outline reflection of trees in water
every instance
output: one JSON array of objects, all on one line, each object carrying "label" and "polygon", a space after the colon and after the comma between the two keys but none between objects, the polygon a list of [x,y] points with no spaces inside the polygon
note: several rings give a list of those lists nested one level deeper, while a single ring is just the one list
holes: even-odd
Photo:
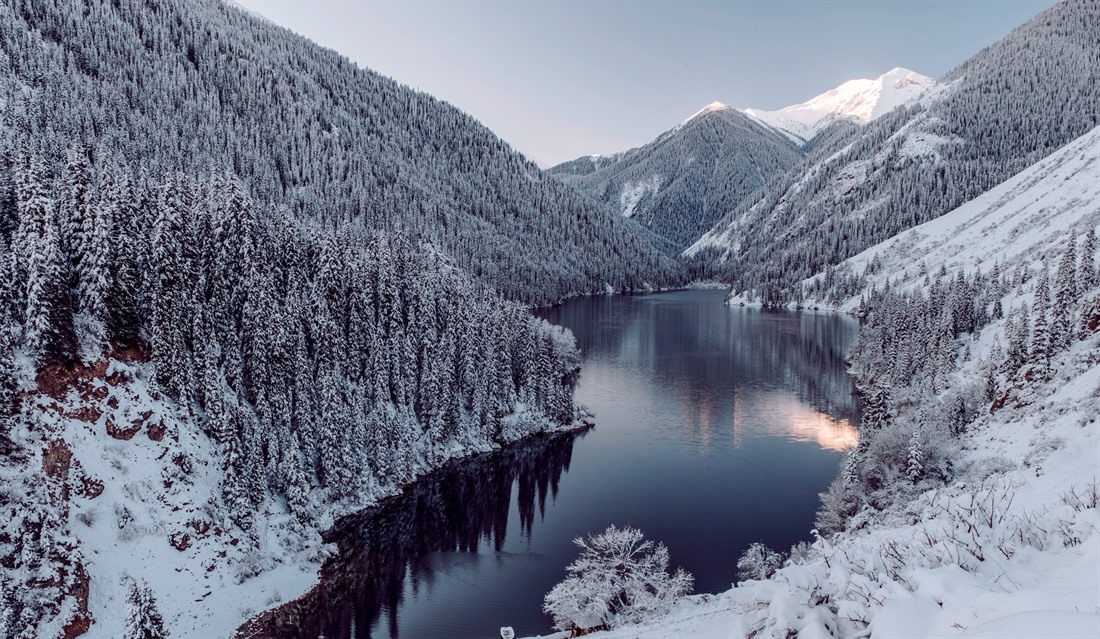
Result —
[{"label": "reflection of trees in water", "polygon": [[[513,484],[517,485],[517,504],[522,530],[529,538],[537,510],[544,516],[547,496],[556,498],[560,478],[568,469],[577,433],[533,436],[495,453],[455,463],[414,483],[402,494],[368,510],[339,522],[328,540],[337,544],[339,552],[323,566],[321,583],[303,597],[272,610],[242,628],[243,637],[308,638],[348,639],[354,631],[358,637],[369,637],[370,628],[384,610],[391,613],[400,607],[407,572],[418,582],[431,584],[433,576],[424,557],[436,551],[476,552],[480,541],[489,541],[498,552],[504,545]],[[391,625],[388,634],[397,636],[396,615],[388,614]]]},{"label": "reflection of trees in water", "polygon": [[[833,313],[766,311],[754,308],[725,307],[715,294],[713,301],[691,291],[651,297],[598,297],[579,299],[543,313],[550,321],[574,328],[582,353],[611,353],[653,373],[654,380],[676,380],[677,397],[690,405],[707,399],[696,392],[680,393],[680,389],[708,388],[713,380],[725,378],[736,380],[760,379],[777,386],[795,389],[803,402],[833,417],[856,423],[858,414],[845,358],[857,326],[851,317]],[[688,406],[688,414],[706,413],[708,405]],[[714,353],[726,355],[715,359]]]}]

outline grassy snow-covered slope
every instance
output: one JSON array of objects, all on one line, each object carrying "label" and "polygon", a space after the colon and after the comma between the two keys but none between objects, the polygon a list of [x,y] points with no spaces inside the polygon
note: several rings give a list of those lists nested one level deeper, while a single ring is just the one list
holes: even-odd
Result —
[{"label": "grassy snow-covered slope", "polygon": [[[997,263],[1002,272],[1055,255],[1065,243],[1067,231],[1076,226],[1082,230],[1100,225],[1100,126],[1054,153],[973,200],[938,218],[872,247],[838,265],[833,271],[833,277],[865,277],[859,291],[888,282],[901,289],[923,286],[924,275],[941,269],[990,272]],[[824,292],[808,297],[804,305],[827,307],[850,311],[858,307],[860,295],[830,294]],[[822,273],[803,283],[812,289],[826,279]]]},{"label": "grassy snow-covered slope", "polygon": [[[959,436],[951,441],[953,470],[948,483],[907,483],[895,493],[904,497],[880,509],[866,508],[852,517],[845,529],[794,551],[784,567],[767,580],[743,582],[725,593],[687,598],[671,616],[597,636],[641,639],[663,637],[1100,637],[1100,408],[1100,289],[1094,279],[1071,304],[1075,328],[1066,348],[1057,351],[1042,369],[1029,365],[1006,372],[999,356],[1010,320],[997,318],[955,339],[956,362],[945,383],[897,409],[896,422],[920,423],[947,395],[981,397],[989,379],[995,382],[994,401],[977,402]],[[1100,222],[1100,129],[1094,129],[1058,152],[942,218],[887,241],[851,259],[829,278],[832,288],[817,287],[835,308],[856,309],[862,294],[889,282],[894,291],[927,293],[933,281],[981,271],[989,278],[995,263],[1012,277],[984,280],[1003,284],[1000,306],[1018,318],[1031,308],[1044,264],[1053,266],[1069,247]],[[1079,262],[1096,272],[1096,254],[1086,252]],[[868,374],[857,358],[855,374]]]}]

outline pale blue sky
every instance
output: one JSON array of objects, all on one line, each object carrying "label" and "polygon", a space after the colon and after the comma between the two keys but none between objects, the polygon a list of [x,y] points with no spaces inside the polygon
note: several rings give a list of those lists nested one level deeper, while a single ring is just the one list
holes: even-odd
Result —
[{"label": "pale blue sky", "polygon": [[355,62],[452,103],[475,117],[516,148],[545,166],[591,153],[610,153],[645,144],[715,99],[738,108],[775,109],[798,103],[854,78],[875,77],[898,65],[937,78],[1054,2],[1050,0],[928,0],[860,1],[838,0],[699,2],[390,2],[343,0],[239,0],[242,5],[345,55]]}]

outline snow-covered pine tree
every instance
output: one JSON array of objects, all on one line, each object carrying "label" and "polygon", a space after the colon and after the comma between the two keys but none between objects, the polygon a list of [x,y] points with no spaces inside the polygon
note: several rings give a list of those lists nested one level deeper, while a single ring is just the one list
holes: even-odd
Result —
[{"label": "snow-covered pine tree", "polygon": [[126,623],[122,639],[163,639],[169,636],[165,626],[164,620],[157,608],[152,591],[147,582],[143,580],[139,584],[136,579],[128,578],[127,611]]},{"label": "snow-covered pine tree", "polygon": [[916,483],[924,476],[923,453],[921,438],[921,434],[919,430],[914,430],[910,438],[907,455],[907,460],[906,475],[910,482]]},{"label": "snow-covered pine tree", "polygon": [[23,261],[26,277],[26,284],[24,337],[39,367],[71,359],[76,354],[76,338],[69,293],[66,263],[61,247],[60,233],[47,192],[45,164],[38,157],[28,157],[17,174],[16,194],[20,223],[17,233],[15,251]]},{"label": "snow-covered pine tree", "polygon": [[1077,287],[1077,276],[1076,241],[1075,234],[1071,233],[1053,282],[1054,298],[1050,313],[1050,325],[1051,353],[1054,354],[1063,350],[1069,345],[1075,336],[1073,310],[1078,300]]},{"label": "snow-covered pine tree", "polygon": [[1033,318],[1033,327],[1028,358],[1028,363],[1034,366],[1039,373],[1043,374],[1048,366],[1051,353],[1051,332],[1048,320],[1049,298],[1049,276],[1045,263],[1043,271],[1035,284],[1035,291],[1031,314]]},{"label": "snow-covered pine tree", "polygon": [[94,223],[91,219],[94,199],[91,169],[86,150],[75,139],[70,145],[65,165],[62,171],[58,196],[58,214],[62,235],[62,246],[68,256],[68,283],[74,292],[74,301],[79,302],[87,281],[82,266],[82,261],[88,252],[88,246],[91,238],[86,235],[86,230],[92,227]]},{"label": "snow-covered pine tree", "polygon": [[1090,226],[1086,232],[1079,261],[1078,280],[1077,289],[1083,293],[1091,290],[1100,285],[1096,263],[1097,245],[1096,227]]}]

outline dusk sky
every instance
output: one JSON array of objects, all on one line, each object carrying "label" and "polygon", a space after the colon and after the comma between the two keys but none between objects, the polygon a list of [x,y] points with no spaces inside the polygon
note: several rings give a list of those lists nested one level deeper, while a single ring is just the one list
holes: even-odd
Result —
[{"label": "dusk sky", "polygon": [[481,121],[514,147],[544,166],[585,155],[620,151],[646,143],[714,100],[739,108],[775,109],[802,102],[853,78],[874,78],[898,65],[937,78],[1051,4],[1053,0],[915,1],[627,2],[372,2],[349,0],[239,0],[241,4],[344,55],[359,64],[452,103]]}]

